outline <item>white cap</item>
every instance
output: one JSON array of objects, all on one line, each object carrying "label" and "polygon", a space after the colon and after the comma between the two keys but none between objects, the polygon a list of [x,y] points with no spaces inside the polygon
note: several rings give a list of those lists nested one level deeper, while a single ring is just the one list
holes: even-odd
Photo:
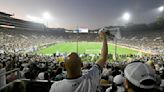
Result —
[{"label": "white cap", "polygon": [[113,82],[118,85],[121,84],[123,84],[125,78],[121,75],[117,75],[116,77],[115,75]]},{"label": "white cap", "polygon": [[[141,62],[134,62],[129,64],[128,64],[125,69],[124,71],[125,77],[127,80],[128,80],[134,85],[140,88],[149,89],[154,88],[156,80],[155,73],[151,67],[146,64],[145,64]],[[145,83],[146,80],[149,80],[149,82],[150,83],[151,83],[151,84],[147,85]],[[153,81],[152,83],[150,82],[151,79],[151,81]]]},{"label": "white cap", "polygon": [[44,80],[44,72],[42,72],[38,74],[38,79],[43,80]]}]

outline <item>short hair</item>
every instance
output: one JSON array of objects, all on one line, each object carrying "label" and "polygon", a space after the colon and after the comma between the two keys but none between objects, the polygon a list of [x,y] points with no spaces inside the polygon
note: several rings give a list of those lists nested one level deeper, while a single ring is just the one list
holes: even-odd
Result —
[{"label": "short hair", "polygon": [[67,70],[67,74],[69,70],[70,74],[71,73],[79,72],[79,69],[81,72],[81,59],[78,55],[77,53],[73,52],[69,54],[65,59],[64,65],[66,70]]}]

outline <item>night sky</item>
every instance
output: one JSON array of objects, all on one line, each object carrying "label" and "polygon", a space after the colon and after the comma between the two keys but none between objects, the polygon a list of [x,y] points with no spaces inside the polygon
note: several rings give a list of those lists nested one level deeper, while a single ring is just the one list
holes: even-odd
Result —
[{"label": "night sky", "polygon": [[120,16],[122,16],[124,12],[128,12],[131,14],[131,18],[130,22],[137,23],[149,23],[154,21],[160,14],[157,10],[157,8],[163,4],[164,4],[164,0],[0,0],[0,11],[13,14],[15,15],[14,17],[27,20],[27,15],[38,17],[42,17],[43,12],[49,12],[53,18],[51,20],[47,20],[49,28],[50,27],[57,27],[69,29],[76,29],[78,25],[78,27],[86,27],[90,29],[95,29],[103,26],[112,25],[120,25],[124,23]]}]

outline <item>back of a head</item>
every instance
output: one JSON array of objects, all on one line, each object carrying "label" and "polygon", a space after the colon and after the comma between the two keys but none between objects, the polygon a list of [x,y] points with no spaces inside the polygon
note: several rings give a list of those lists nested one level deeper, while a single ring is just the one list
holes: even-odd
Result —
[{"label": "back of a head", "polygon": [[116,75],[113,80],[113,82],[117,85],[123,85],[124,81],[124,77],[121,75]]},{"label": "back of a head", "polygon": [[64,66],[66,69],[68,74],[69,73],[77,73],[81,72],[81,60],[77,53],[74,52],[70,53],[65,59]]},{"label": "back of a head", "polygon": [[145,64],[141,62],[133,62],[129,64],[128,64],[125,69],[124,71],[125,77],[129,82],[130,83],[136,87],[138,89],[142,89],[149,90],[154,88],[156,83],[155,73],[151,67],[146,64]]},{"label": "back of a head", "polygon": [[61,67],[59,67],[58,69],[57,67],[56,74],[56,75],[59,74],[61,74],[63,71]]},{"label": "back of a head", "polygon": [[155,69],[155,65],[153,61],[150,60],[145,63],[150,66],[154,69]]}]

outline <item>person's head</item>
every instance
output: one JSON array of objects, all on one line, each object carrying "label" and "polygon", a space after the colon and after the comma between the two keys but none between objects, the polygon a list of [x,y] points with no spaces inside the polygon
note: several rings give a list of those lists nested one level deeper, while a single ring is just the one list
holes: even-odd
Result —
[{"label": "person's head", "polygon": [[155,73],[151,67],[146,64],[145,64],[141,62],[133,62],[129,64],[125,67],[124,74],[126,79],[125,79],[124,83],[125,89],[126,87],[127,92],[139,92],[137,91],[144,92],[148,92],[152,91],[152,88],[153,90],[156,84],[156,82]]},{"label": "person's head", "polygon": [[25,73],[25,78],[28,79],[34,80],[36,78],[36,74],[33,72],[29,72],[31,71]]},{"label": "person's head", "polygon": [[76,77],[80,75],[78,74],[81,74],[81,67],[82,63],[80,58],[77,53],[73,52],[69,54],[65,59],[64,66],[67,72],[67,77],[72,76],[72,77]]},{"label": "person's head", "polygon": [[44,74],[44,80],[49,80],[49,74],[50,73],[46,72]]},{"label": "person's head", "polygon": [[56,74],[56,75],[59,74],[63,73],[63,71],[61,67],[59,67],[58,69],[57,67]]},{"label": "person's head", "polygon": [[153,61],[150,60],[145,63],[150,66],[154,69],[155,69],[155,65]]},{"label": "person's head", "polygon": [[120,86],[123,85],[125,78],[121,75],[116,75],[113,80],[114,83],[119,86],[120,84]]}]

